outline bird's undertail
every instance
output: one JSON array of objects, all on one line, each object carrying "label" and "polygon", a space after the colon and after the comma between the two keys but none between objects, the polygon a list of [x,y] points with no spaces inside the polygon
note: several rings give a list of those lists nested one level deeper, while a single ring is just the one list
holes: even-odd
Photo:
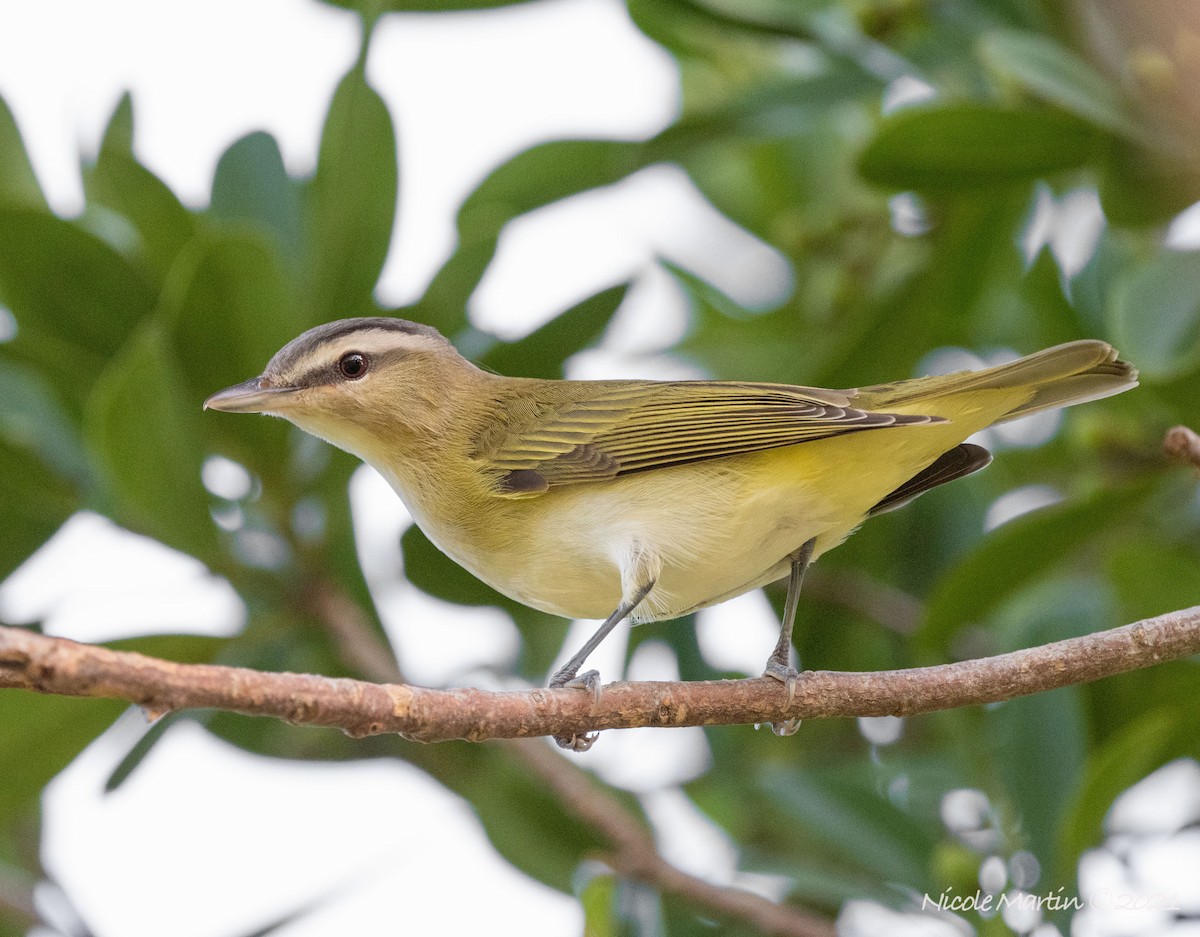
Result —
[{"label": "bird's undertail", "polygon": [[[927,399],[979,389],[1029,388],[1032,395],[994,422],[1003,422],[1048,409],[1073,405],[1117,394],[1137,385],[1137,369],[1119,358],[1113,347],[1099,340],[1081,340],[1056,346],[1004,364],[980,370],[900,382],[887,388],[862,388],[861,393],[883,392],[895,404],[916,396]],[[875,408],[884,408],[890,402],[876,399],[871,402]]]}]

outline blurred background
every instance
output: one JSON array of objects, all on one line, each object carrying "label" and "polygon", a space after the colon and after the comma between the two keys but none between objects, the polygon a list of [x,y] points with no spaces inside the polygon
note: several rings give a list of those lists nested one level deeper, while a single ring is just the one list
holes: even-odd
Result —
[{"label": "blurred background", "polygon": [[[1046,0],[540,0],[343,0],[0,3],[0,621],[178,660],[384,679],[396,669],[420,685],[538,686],[592,627],[530,611],[487,589],[435,552],[374,472],[277,421],[200,413],[207,394],[256,374],[280,345],[315,323],[385,310],[437,326],[470,357],[503,373],[551,377],[735,378],[847,387],[989,363],[1079,337],[1107,338],[1142,369],[1143,386],[1127,395],[987,432],[993,466],[871,523],[811,571],[796,633],[802,666],[819,669],[899,668],[996,653],[1094,631],[1195,604],[1200,596],[1200,493],[1195,475],[1159,455],[1168,426],[1200,423],[1200,138],[1200,13],[1186,0],[1057,3]],[[500,744],[412,744],[209,712],[154,717],[116,703],[0,693],[0,934],[229,936],[426,931],[659,935],[754,932],[737,922],[719,928],[685,901],[620,879],[595,859],[598,837]],[[705,878],[789,901],[836,921],[842,935],[1195,935],[1200,933],[1200,672],[1194,659],[1002,704],[908,719],[810,722],[789,740],[749,727],[608,732],[587,756],[571,756],[645,817],[665,858]],[[593,658],[606,679],[703,679],[760,672],[784,595],[775,587],[686,619],[617,632]],[[1061,898],[985,912],[934,913],[932,902],[975,894]]]}]

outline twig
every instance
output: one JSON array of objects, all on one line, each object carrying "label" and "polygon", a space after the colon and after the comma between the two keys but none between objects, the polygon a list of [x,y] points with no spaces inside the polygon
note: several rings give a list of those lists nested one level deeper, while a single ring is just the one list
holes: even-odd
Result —
[{"label": "twig", "polygon": [[510,742],[510,746],[574,814],[604,835],[614,850],[605,860],[618,873],[651,886],[663,892],[679,896],[717,916],[745,921],[764,934],[780,937],[833,937],[836,931],[832,921],[791,906],[779,904],[747,891],[711,883],[683,871],[665,861],[659,854],[651,835],[608,790],[597,784],[591,776],[569,764],[562,756],[540,741],[527,739]]},{"label": "twig", "polygon": [[1163,442],[1163,451],[1170,458],[1181,463],[1190,465],[1200,472],[1200,436],[1188,427],[1180,425],[1173,427],[1166,432]]},{"label": "twig", "polygon": [[364,610],[335,583],[319,576],[310,588],[304,591],[301,598],[303,606],[322,622],[343,661],[358,673],[378,682],[403,682],[403,678],[393,650],[376,631]]},{"label": "twig", "polygon": [[[745,921],[769,937],[834,937],[835,927],[831,921],[791,905],[777,903],[737,887],[709,882],[678,869],[661,857],[653,838],[640,819],[594,777],[542,743],[532,739],[513,739],[500,742],[556,795],[565,808],[607,840],[612,850],[603,860],[619,877],[642,882],[664,893],[678,896],[718,918]],[[323,622],[345,661],[353,661],[372,679],[397,682],[403,679],[394,654],[360,608],[333,583],[322,581],[320,587],[306,595],[309,610]]]},{"label": "twig", "polygon": [[923,613],[922,602],[903,590],[855,570],[832,570],[814,566],[806,573],[805,594],[809,599],[815,599],[841,605],[900,635],[909,635],[915,632]]},{"label": "twig", "polygon": [[0,626],[0,685],[65,695],[126,699],[156,714],[187,708],[212,708],[281,718],[297,723],[338,727],[354,737],[393,732],[421,741],[473,740],[567,734],[615,728],[771,723],[793,718],[906,715],[997,701],[1105,677],[1200,652],[1200,609],[1199,605],[1118,628],[998,656],[910,670],[852,673],[821,671],[803,673],[790,706],[782,684],[767,677],[727,681],[614,683],[605,686],[598,704],[590,694],[571,689],[492,692],[468,688],[442,690],[208,665],[186,665],[40,635],[26,630]]}]

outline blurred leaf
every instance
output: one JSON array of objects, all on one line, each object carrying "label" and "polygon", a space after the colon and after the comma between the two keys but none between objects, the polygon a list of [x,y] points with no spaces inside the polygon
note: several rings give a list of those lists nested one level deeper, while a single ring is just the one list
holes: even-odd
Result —
[{"label": "blurred leaf", "polygon": [[[176,383],[187,398],[183,402],[191,414],[199,414],[202,401],[217,390],[259,375],[277,350],[316,322],[306,318],[304,307],[285,278],[278,256],[262,235],[248,232],[198,237],[187,247],[161,305],[161,317],[178,375]],[[225,452],[265,479],[281,479],[288,467],[288,427],[282,421],[208,412],[200,420],[206,436],[223,442]]]},{"label": "blurred leaf", "polygon": [[[987,737],[995,752],[995,765],[1005,793],[1013,806],[1025,841],[1044,868],[1056,868],[1058,861],[1058,833],[1063,813],[1077,789],[1086,755],[1086,728],[1078,687],[1067,687],[1006,701],[986,710]],[[1052,882],[1050,888],[1071,882]]]},{"label": "blurred leaf", "polygon": [[4,579],[48,539],[79,506],[76,494],[68,484],[48,471],[46,465],[26,450],[15,448],[0,440],[0,580]]},{"label": "blurred leaf", "polygon": [[12,445],[38,455],[44,464],[61,478],[84,488],[90,482],[90,472],[79,431],[65,412],[39,371],[20,363],[0,360],[0,438]]},{"label": "blurred leaf", "polygon": [[154,304],[154,296],[143,279],[123,257],[98,238],[54,216],[22,209],[0,209],[0,302],[12,309],[19,329],[15,340],[0,346],[0,355],[16,356],[42,369],[46,378],[73,411],[81,411],[84,398],[108,357],[115,353]]},{"label": "blurred leaf", "polygon": [[132,157],[135,122],[131,92],[126,91],[122,95],[108,122],[101,141],[101,152],[108,150],[112,153],[119,153]]},{"label": "blurred leaf", "polygon": [[44,695],[22,690],[9,689],[0,694],[0,760],[4,765],[4,782],[0,787],[0,830],[9,829],[15,822],[36,809],[43,788],[115,719],[125,705],[117,701]]},{"label": "blurred leaf", "polygon": [[301,189],[287,174],[279,148],[273,135],[263,132],[255,132],[243,137],[229,146],[218,161],[213,184],[210,213],[218,219],[231,222],[248,222],[273,236],[283,256],[296,265],[301,263],[302,219]]},{"label": "blurred leaf", "polygon": [[[876,789],[871,765],[854,764],[836,768],[785,768],[772,766],[763,771],[761,783],[763,789],[782,812],[785,822],[796,826],[805,838],[810,838],[841,865],[862,871],[882,884],[902,882],[913,887],[920,887],[927,882],[935,836],[933,828],[910,816],[892,803]],[[844,881],[837,876],[831,876],[830,882]]]},{"label": "blurred leaf", "polygon": [[361,62],[344,77],[335,92],[322,135],[317,170],[308,194],[307,298],[315,316],[324,321],[373,311],[372,293],[387,254],[397,203],[398,176],[396,146],[391,118],[381,97],[367,84]]},{"label": "blurred leaf", "polygon": [[1048,110],[1004,108],[993,105],[961,103],[906,109],[886,119],[860,159],[859,169],[867,180],[889,188],[949,192],[979,188],[1045,176],[1083,165],[1096,147],[1096,132],[1074,116]]},{"label": "blurred leaf", "polygon": [[4,101],[0,99],[0,196],[0,205],[33,209],[45,211],[47,206],[11,110]]},{"label": "blurred leaf", "polygon": [[138,249],[159,281],[165,279],[176,257],[195,231],[194,219],[165,184],[130,155],[115,149],[102,149],[96,165],[85,173],[85,189],[90,203],[111,208],[130,221],[139,234]]},{"label": "blurred leaf", "polygon": [[615,903],[617,898],[618,880],[613,874],[598,874],[593,876],[586,882],[579,895],[584,917],[583,937],[619,937],[621,929],[615,915]]},{"label": "blurred leaf", "polygon": [[552,141],[527,149],[493,171],[466,199],[457,216],[458,247],[433,280],[424,297],[412,308],[412,317],[437,327],[450,336],[466,327],[466,305],[492,258],[501,232],[509,221],[534,209],[582,191],[616,182],[647,163],[651,156],[646,144],[591,140]]},{"label": "blurred leaf", "polygon": [[690,302],[691,326],[676,351],[704,366],[718,379],[759,380],[795,383],[808,379],[801,376],[816,370],[810,358],[819,350],[787,334],[795,319],[793,310],[783,309],[764,313],[745,310],[715,287],[678,265],[662,262],[664,266],[684,289]]},{"label": "blurred leaf", "polygon": [[1190,157],[1170,156],[1116,139],[1099,156],[1100,185],[1099,192],[1106,220],[1112,225],[1131,227],[1165,224],[1200,198],[1200,175]]},{"label": "blurred leaf", "polygon": [[97,385],[90,401],[85,424],[86,438],[106,476],[115,518],[176,548],[211,561],[217,553],[216,529],[209,515],[208,496],[200,481],[199,411],[182,396],[179,385],[179,367],[171,354],[160,327],[146,327],[112,362]]},{"label": "blurred leaf", "polygon": [[563,312],[522,340],[495,344],[482,358],[481,364],[499,373],[525,377],[554,379],[561,378],[565,359],[591,345],[601,337],[627,293],[629,285],[625,284],[603,291]]},{"label": "blurred leaf", "polygon": [[1025,514],[992,531],[980,545],[946,573],[927,604],[926,617],[918,633],[919,643],[930,652],[944,652],[949,638],[965,625],[985,619],[994,608],[1033,579],[1044,575],[1073,552],[1094,542],[1100,532],[1108,528],[1143,499],[1147,491],[1142,486],[1122,490],[1105,490],[1087,499],[1055,505]]},{"label": "blurred leaf", "polygon": [[1103,821],[1116,796],[1168,761],[1173,755],[1171,743],[1192,721],[1181,711],[1159,709],[1152,711],[1131,722],[1089,754],[1072,795],[1065,801],[1058,839],[1058,866],[1045,881],[1056,883],[1070,883],[1076,860],[1086,850],[1099,845],[1104,836]]},{"label": "blurred leaf", "polygon": [[1197,603],[1200,592],[1200,570],[1197,566],[1194,552],[1183,545],[1169,545],[1140,541],[1123,543],[1110,553],[1107,570],[1109,579],[1117,592],[1124,620],[1133,621],[1189,607]]},{"label": "blurred leaf", "polygon": [[98,205],[115,211],[131,223],[138,234],[137,249],[159,282],[164,281],[176,256],[195,231],[195,220],[167,185],[137,160],[132,151],[134,117],[130,95],[126,92],[115,110],[106,129],[95,166],[84,169],[84,186],[90,213]]},{"label": "blurred leaf", "polygon": [[1200,252],[1175,252],[1163,251],[1148,261],[1131,267],[1120,277],[1113,287],[1108,308],[1108,321],[1114,343],[1129,360],[1136,362],[1144,379],[1166,380],[1191,371],[1200,365],[1200,292],[1195,288],[1200,276]]},{"label": "blurred leaf", "polygon": [[1035,33],[1002,29],[985,33],[980,43],[980,52],[985,63],[1008,79],[1023,87],[1036,96],[1104,129],[1136,138],[1140,132],[1118,94],[1105,78],[1071,50],[1049,37]]}]

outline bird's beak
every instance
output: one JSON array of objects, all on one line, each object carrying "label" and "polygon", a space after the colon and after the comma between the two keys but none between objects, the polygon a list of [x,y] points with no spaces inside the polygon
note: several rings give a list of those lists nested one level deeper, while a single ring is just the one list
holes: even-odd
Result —
[{"label": "bird's beak", "polygon": [[211,395],[203,404],[203,408],[238,413],[260,413],[274,411],[286,398],[294,393],[298,389],[291,387],[272,387],[264,385],[261,377],[257,377],[232,386]]}]

